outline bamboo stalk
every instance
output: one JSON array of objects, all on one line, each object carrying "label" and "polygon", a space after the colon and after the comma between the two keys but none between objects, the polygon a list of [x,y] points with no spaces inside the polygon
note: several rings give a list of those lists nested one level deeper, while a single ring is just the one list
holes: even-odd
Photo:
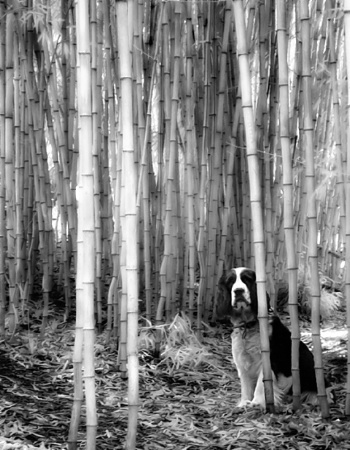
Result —
[{"label": "bamboo stalk", "polygon": [[269,121],[267,99],[267,66],[269,53],[268,52],[268,38],[269,32],[273,32],[273,25],[271,30],[267,30],[271,17],[270,5],[261,3],[258,10],[259,18],[259,61],[260,77],[259,94],[256,117],[258,130],[262,129],[258,138],[259,148],[263,149],[261,159],[263,170],[265,175],[262,187],[262,198],[264,199],[266,244],[266,270],[267,278],[269,289],[271,306],[274,307],[275,303],[275,287],[272,278],[272,274],[274,257],[273,253],[272,222],[272,181],[272,157],[273,147],[270,143],[269,128]]},{"label": "bamboo stalk", "polygon": [[[164,306],[169,320],[169,306],[171,297],[173,280],[175,279],[174,273],[175,243],[173,238],[176,228],[176,223],[173,222],[173,215],[176,208],[173,201],[176,201],[176,187],[175,183],[176,173],[177,147],[177,115],[179,96],[180,58],[180,33],[181,25],[180,21],[181,11],[181,4],[175,3],[175,39],[173,77],[171,105],[165,105],[166,113],[170,112],[169,123],[169,130],[167,134],[169,141],[169,150],[167,168],[166,200],[165,213],[164,236],[164,254],[161,265],[160,272],[161,292],[160,299],[157,310],[156,323],[160,323],[163,316]],[[169,63],[168,57],[165,54],[166,63]],[[164,22],[166,19],[166,14],[164,14]]]},{"label": "bamboo stalk", "polygon": [[234,14],[237,38],[237,52],[239,64],[240,75],[242,94],[242,103],[244,122],[246,133],[247,156],[248,164],[251,208],[252,217],[254,217],[253,226],[253,233],[257,280],[259,322],[260,326],[262,358],[266,404],[266,408],[271,413],[274,409],[272,375],[270,361],[268,327],[268,315],[266,294],[265,269],[265,248],[260,185],[258,160],[256,134],[254,120],[254,115],[252,107],[251,85],[250,81],[251,79],[249,66],[245,22],[243,4],[241,0],[233,0]]},{"label": "bamboo stalk", "polygon": [[[204,42],[203,74],[204,78],[203,88],[204,92],[203,107],[203,136],[201,140],[202,144],[200,148],[200,177],[199,200],[199,227],[197,243],[197,249],[200,272],[199,292],[197,302],[197,327],[201,330],[201,324],[205,307],[204,300],[207,290],[207,255],[205,242],[207,241],[207,230],[205,226],[206,216],[206,194],[207,172],[207,162],[208,154],[207,150],[209,146],[209,116],[210,94],[210,84],[209,80],[210,70],[210,47],[209,43],[210,31],[210,26],[208,26],[206,38]],[[212,11],[214,4],[210,2],[208,9],[208,25],[211,23]]]},{"label": "bamboo stalk", "polygon": [[[5,117],[6,105],[5,101],[6,83],[5,73],[6,67],[6,59],[5,55],[6,49],[6,37],[5,28],[6,24],[5,7],[5,0],[0,1],[0,217],[5,218],[5,212],[6,201],[5,176]],[[0,336],[3,337],[5,333],[5,320],[6,304],[5,306],[6,293],[5,288],[6,276],[5,272],[6,268],[5,264],[6,246],[6,220],[0,220]]]},{"label": "bamboo stalk", "polygon": [[12,12],[8,12],[6,19],[6,68],[5,75],[6,79],[5,100],[5,180],[6,219],[7,241],[8,274],[9,282],[9,314],[8,318],[9,324],[9,331],[14,332],[17,320],[18,296],[15,283],[16,282],[15,271],[15,239],[12,237],[15,236],[14,188],[13,181],[13,122],[13,107],[14,97],[13,76],[14,72],[13,65],[13,56],[14,16]]},{"label": "bamboo stalk", "polygon": [[94,184],[94,213],[96,257],[95,265],[96,269],[96,280],[95,284],[96,296],[96,317],[98,332],[102,333],[102,300],[103,292],[102,267],[103,243],[101,210],[100,206],[102,202],[101,198],[103,174],[101,170],[101,166],[102,158],[100,157],[101,141],[101,95],[102,79],[101,56],[102,46],[99,41],[98,37],[101,31],[98,27],[97,10],[96,2],[92,1],[90,4],[90,19],[91,39],[92,43],[91,50],[91,70],[92,92],[92,142],[93,162]]},{"label": "bamboo stalk", "polygon": [[95,249],[94,178],[93,169],[92,96],[91,83],[92,79],[91,66],[89,0],[77,0],[77,24],[78,76],[78,101],[79,123],[78,127],[80,148],[79,155],[79,164],[78,207],[78,226],[81,231],[82,242],[79,248],[80,252],[78,256],[80,263],[77,269],[80,276],[84,301],[84,310],[78,312],[84,316],[84,329],[83,333],[84,343],[84,377],[86,408],[86,448],[92,450],[96,448],[97,419],[95,386],[94,352],[95,330],[94,303],[95,267],[96,260]]},{"label": "bamboo stalk", "polygon": [[[335,40],[335,35],[333,19],[329,17],[328,23],[329,51],[330,49],[329,61],[331,77],[333,113],[335,148],[337,168],[337,189],[339,197],[340,215],[341,230],[345,233],[346,224],[345,223],[345,191],[344,182],[343,159],[343,154],[341,136],[340,105],[339,104],[338,80],[337,71],[337,62]],[[330,10],[334,9],[334,1],[327,0],[326,5]]]},{"label": "bamboo stalk", "polygon": [[[194,93],[192,89],[193,82],[192,73],[193,68],[192,55],[193,44],[192,6],[190,2],[187,5],[186,30],[186,78],[185,82],[186,96],[186,168],[187,194],[186,204],[187,208],[187,244],[186,249],[188,249],[188,270],[189,277],[188,284],[188,298],[189,306],[188,308],[190,321],[193,323],[194,317],[194,309],[195,263],[196,252],[195,243],[195,229],[194,206],[195,202],[194,195],[194,147],[194,119],[193,115],[194,107]],[[187,286],[187,279],[184,284]]]},{"label": "bamboo stalk", "polygon": [[302,78],[304,109],[304,118],[303,125],[305,149],[306,167],[305,171],[307,195],[308,239],[308,261],[311,273],[310,294],[312,305],[312,335],[314,350],[315,368],[319,402],[320,404],[322,417],[329,417],[329,409],[325,387],[324,375],[322,363],[322,353],[320,337],[320,288],[318,272],[317,237],[317,225],[315,191],[314,145],[313,138],[313,123],[312,110],[311,87],[311,70],[310,63],[311,59],[310,50],[310,29],[309,6],[307,2],[300,1],[301,36],[302,42]]},{"label": "bamboo stalk", "polygon": [[[345,275],[345,297],[347,300],[347,307],[346,311],[347,325],[347,373],[346,394],[345,415],[349,417],[350,415],[350,301],[349,303],[350,295],[350,236],[350,119],[348,116],[347,121],[347,128],[348,132],[347,139],[347,165],[346,172],[347,176],[346,191],[346,249],[347,247],[346,256],[346,267],[347,269]],[[348,77],[350,73],[350,0],[344,0],[344,21],[345,43],[346,66]],[[349,109],[350,103],[350,84],[348,81],[347,86],[348,101],[347,104]]]},{"label": "bamboo stalk", "polygon": [[288,77],[286,19],[286,6],[284,0],[278,0],[277,5],[277,18],[278,58],[279,77],[280,121],[280,125],[279,129],[282,152],[283,176],[284,224],[287,259],[288,280],[289,292],[289,308],[291,320],[292,336],[292,366],[293,392],[293,409],[296,410],[300,408],[301,402],[300,396],[301,394],[299,364],[299,355],[300,335],[298,315],[298,298],[297,294],[298,266],[295,248],[295,238],[293,214],[293,177],[289,127],[289,92]]},{"label": "bamboo stalk", "polygon": [[136,440],[138,407],[139,403],[138,356],[137,342],[138,338],[138,252],[136,239],[138,226],[137,207],[136,199],[137,193],[137,172],[134,159],[133,122],[132,63],[131,45],[129,40],[133,33],[132,28],[128,26],[128,15],[132,15],[132,11],[128,11],[129,2],[117,1],[116,6],[118,49],[120,57],[121,124],[123,143],[123,172],[124,176],[123,187],[123,206],[125,213],[122,224],[123,240],[125,240],[126,264],[126,269],[127,317],[127,341],[128,363],[128,401],[129,405],[128,422],[128,430],[126,448],[131,450],[136,448]]},{"label": "bamboo stalk", "polygon": [[[220,59],[219,81],[218,94],[218,102],[216,124],[215,147],[215,154],[220,155],[219,148],[222,144],[222,134],[224,130],[223,119],[225,97],[227,85],[226,75],[227,57],[229,38],[229,34],[231,29],[232,17],[231,1],[227,0],[225,7],[225,14],[223,35]],[[225,205],[222,221],[222,226],[219,252],[218,256],[217,279],[218,281],[221,277],[224,269],[225,254],[227,245],[228,215],[228,205],[231,200],[232,189],[232,185],[229,185],[226,192]],[[234,151],[230,147],[231,153],[232,151],[228,170],[233,170],[233,159]],[[231,174],[229,171],[227,175]]]}]

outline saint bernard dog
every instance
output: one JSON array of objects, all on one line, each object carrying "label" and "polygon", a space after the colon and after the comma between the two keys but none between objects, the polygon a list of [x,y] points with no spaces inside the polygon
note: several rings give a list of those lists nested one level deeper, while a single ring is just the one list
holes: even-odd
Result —
[{"label": "saint bernard dog", "polygon": [[[229,317],[233,325],[232,340],[232,350],[233,360],[236,366],[241,383],[241,399],[238,406],[242,407],[249,404],[257,404],[265,409],[265,396],[264,392],[258,316],[258,306],[256,276],[254,271],[244,267],[232,269],[223,275],[218,284],[217,307],[217,318]],[[285,395],[290,393],[292,388],[291,355],[291,333],[276,315],[270,315],[269,320],[270,354],[275,404],[279,405]],[[299,363],[301,390],[302,394],[317,394],[317,389],[313,355],[304,343],[300,341]]]}]

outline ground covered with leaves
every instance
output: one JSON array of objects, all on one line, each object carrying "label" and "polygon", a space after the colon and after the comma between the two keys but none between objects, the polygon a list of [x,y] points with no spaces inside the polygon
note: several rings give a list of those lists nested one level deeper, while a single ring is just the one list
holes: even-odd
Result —
[{"label": "ground covered with leaves", "polygon": [[[240,409],[236,407],[240,393],[240,384],[232,364],[230,344],[230,329],[223,327],[206,329],[206,336],[200,343],[189,327],[186,319],[177,316],[172,323],[163,328],[162,360],[156,362],[152,357],[155,330],[145,327],[140,331],[140,401],[137,448],[143,450],[174,449],[178,450],[261,449],[350,449],[350,434],[349,419],[344,417],[346,369],[346,329],[340,318],[324,324],[322,334],[327,376],[337,400],[331,407],[331,419],[322,421],[318,406],[306,405],[295,414],[287,403],[278,414],[266,414],[255,408]],[[40,328],[31,327],[30,333],[25,329],[9,341],[0,342],[0,449],[66,449],[73,393],[72,351],[74,343],[74,324],[61,323],[58,318],[52,318],[43,342],[38,340]],[[98,428],[97,449],[123,449],[127,428],[127,383],[117,370],[117,351],[105,343],[105,334],[96,338],[96,375],[98,414]],[[85,449],[84,417],[83,416],[79,436],[79,448]],[[307,327],[302,335],[310,341]]]}]

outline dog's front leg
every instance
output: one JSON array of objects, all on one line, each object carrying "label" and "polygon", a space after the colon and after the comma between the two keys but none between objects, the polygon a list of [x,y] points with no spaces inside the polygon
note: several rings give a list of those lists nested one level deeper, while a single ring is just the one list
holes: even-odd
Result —
[{"label": "dog's front leg", "polygon": [[238,404],[239,407],[243,407],[247,405],[248,404],[250,404],[253,398],[254,390],[254,383],[250,375],[245,371],[238,371],[241,383],[241,398]]},{"label": "dog's front leg", "polygon": [[250,403],[253,398],[254,390],[256,381],[256,377],[252,376],[251,369],[252,363],[251,356],[246,350],[246,341],[242,337],[242,330],[239,328],[235,328],[231,336],[232,342],[232,354],[234,363],[235,363],[240,380],[241,384],[241,398],[238,404],[239,407],[242,407]]},{"label": "dog's front leg", "polygon": [[262,367],[259,374],[259,375],[254,393],[254,397],[253,398],[252,403],[258,405],[262,408],[265,409],[266,405],[263,378],[263,372]]}]

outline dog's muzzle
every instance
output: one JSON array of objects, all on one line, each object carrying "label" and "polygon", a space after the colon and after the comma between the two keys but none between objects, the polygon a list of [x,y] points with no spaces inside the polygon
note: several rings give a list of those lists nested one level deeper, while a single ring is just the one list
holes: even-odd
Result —
[{"label": "dog's muzzle", "polygon": [[233,293],[234,296],[232,304],[234,309],[240,311],[240,310],[244,310],[248,307],[250,306],[250,302],[246,298],[244,289],[236,289]]}]

